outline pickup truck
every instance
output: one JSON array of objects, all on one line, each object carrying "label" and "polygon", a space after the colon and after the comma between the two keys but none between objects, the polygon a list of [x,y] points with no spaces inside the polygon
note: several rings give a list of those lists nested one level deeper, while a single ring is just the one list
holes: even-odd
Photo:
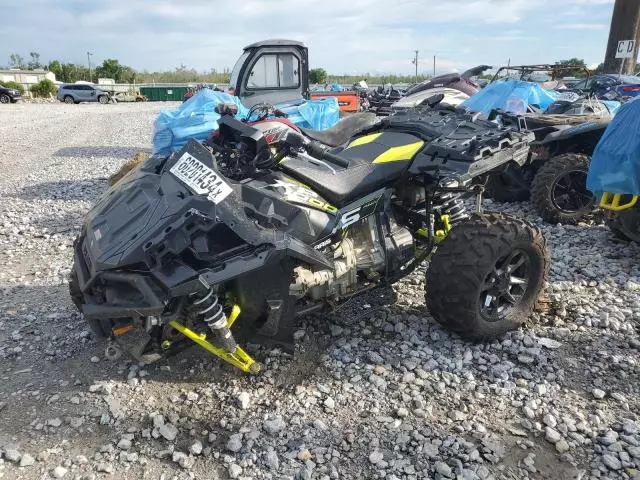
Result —
[{"label": "pickup truck", "polygon": [[334,92],[309,92],[309,76],[308,49],[302,42],[280,39],[272,39],[254,43],[245,47],[242,54],[233,68],[230,79],[230,90],[248,107],[261,103],[277,104],[302,99],[310,99],[325,98],[330,96],[337,97],[342,112],[356,112],[360,110],[359,93],[350,91]]}]

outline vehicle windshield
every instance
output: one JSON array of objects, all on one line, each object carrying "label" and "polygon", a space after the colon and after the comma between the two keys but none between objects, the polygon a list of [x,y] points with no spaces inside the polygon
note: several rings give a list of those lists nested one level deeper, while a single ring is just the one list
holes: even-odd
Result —
[{"label": "vehicle windshield", "polygon": [[240,71],[250,53],[249,51],[244,51],[243,53],[237,61],[233,68],[230,78],[230,88],[236,89],[238,78],[240,74]]},{"label": "vehicle windshield", "polygon": [[623,83],[630,84],[640,84],[640,77],[636,76],[630,76],[622,75],[624,76],[620,76],[620,78]]}]

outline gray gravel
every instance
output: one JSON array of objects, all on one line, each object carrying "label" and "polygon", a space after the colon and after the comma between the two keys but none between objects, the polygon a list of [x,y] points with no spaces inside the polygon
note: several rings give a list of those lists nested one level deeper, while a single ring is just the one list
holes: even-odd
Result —
[{"label": "gray gravel", "polygon": [[[95,341],[68,298],[66,280],[71,264],[71,246],[86,210],[106,186],[106,178],[137,151],[149,149],[153,119],[163,104],[66,105],[56,104],[13,104],[0,110],[0,261],[4,268],[0,272],[0,478],[248,478],[525,479],[637,478],[640,467],[640,296],[640,247],[615,241],[603,225],[543,226],[552,246],[549,312],[535,314],[524,328],[486,344],[468,344],[438,327],[424,310],[424,268],[393,286],[353,300],[336,312],[309,317],[300,323],[294,357],[275,349],[248,347],[267,367],[262,376],[249,377],[230,369],[197,348],[151,367],[104,360],[103,346]],[[487,208],[523,215],[539,223],[528,204],[488,204]]]}]

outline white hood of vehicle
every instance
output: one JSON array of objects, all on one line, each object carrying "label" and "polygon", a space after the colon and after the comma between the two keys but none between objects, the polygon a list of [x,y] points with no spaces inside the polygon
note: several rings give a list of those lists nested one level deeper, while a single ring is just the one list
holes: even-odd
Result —
[{"label": "white hood of vehicle", "polygon": [[456,89],[441,87],[421,91],[403,98],[392,105],[392,108],[413,108],[429,97],[439,94],[443,94],[445,96],[441,103],[446,103],[453,106],[457,106],[464,101],[469,98],[469,95]]}]

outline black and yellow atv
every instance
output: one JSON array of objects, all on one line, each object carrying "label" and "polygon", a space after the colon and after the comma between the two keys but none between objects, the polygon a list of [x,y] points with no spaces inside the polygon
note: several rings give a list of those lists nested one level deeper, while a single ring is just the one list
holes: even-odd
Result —
[{"label": "black and yellow atv", "polygon": [[[292,130],[273,148],[259,129],[224,114],[219,130],[210,143],[189,142],[182,150],[165,158],[153,156],[108,190],[88,213],[81,234],[75,242],[74,271],[70,285],[72,298],[96,333],[109,339],[108,354],[115,357],[122,346],[138,359],[153,360],[178,351],[189,339],[245,371],[256,372],[259,365],[237,344],[240,337],[291,342],[296,318],[329,305],[334,305],[381,284],[396,282],[427,260],[426,307],[435,320],[456,333],[475,340],[493,337],[520,326],[530,314],[548,273],[548,250],[542,232],[527,222],[497,214],[482,214],[482,180],[490,170],[527,156],[530,134],[502,127],[461,112],[425,108],[390,117],[357,133],[342,147],[331,149]],[[465,198],[476,196],[475,212],[469,212]]]}]

